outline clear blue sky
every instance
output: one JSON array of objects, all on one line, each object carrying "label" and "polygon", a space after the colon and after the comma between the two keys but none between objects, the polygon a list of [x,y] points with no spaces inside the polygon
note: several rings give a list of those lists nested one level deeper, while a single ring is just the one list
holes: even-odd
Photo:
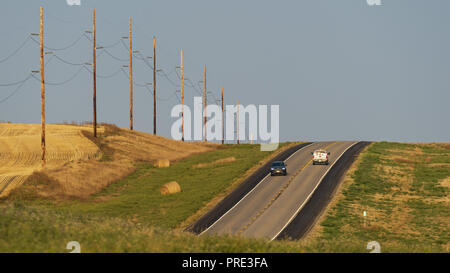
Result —
[{"label": "clear blue sky", "polygon": [[[111,45],[128,35],[128,17],[133,16],[134,48],[146,56],[151,55],[153,35],[157,37],[158,67],[164,69],[175,84],[179,82],[174,68],[179,64],[179,51],[183,48],[185,59],[185,75],[195,83],[201,80],[205,63],[208,70],[208,88],[218,99],[221,85],[225,87],[225,102],[232,105],[238,98],[241,104],[280,104],[280,140],[380,140],[425,142],[450,141],[450,0],[382,0],[382,6],[368,6],[365,0],[345,0],[273,1],[251,0],[239,1],[193,0],[165,1],[81,0],[81,6],[68,6],[65,0],[4,0],[0,11],[0,85],[23,80],[32,70],[39,70],[39,46],[32,41],[27,42],[21,51],[6,61],[1,61],[21,45],[30,33],[39,33],[39,6],[43,5],[45,14],[45,40],[48,47],[58,48],[68,46],[92,26],[92,7],[97,10],[98,45]],[[47,86],[47,120],[51,123],[67,121],[91,121],[92,79],[88,71],[82,70],[74,80],[62,86]],[[122,127],[128,127],[129,99],[128,80],[121,72],[108,79],[98,78],[98,95],[99,121],[114,123]],[[31,77],[18,92],[0,105],[0,120],[24,123],[40,123],[40,83]],[[169,100],[159,102],[158,131],[165,136],[170,136],[170,127],[174,120],[170,118],[170,109],[179,102],[172,94],[179,88],[173,85],[160,73],[158,79],[158,95]],[[152,97],[147,89],[135,86],[135,129],[152,132]],[[50,83],[58,83],[70,78],[80,67],[65,64],[54,57],[46,67],[46,80]],[[91,62],[91,43],[83,37],[76,45],[65,51],[55,51],[60,58],[75,63]],[[98,74],[106,76],[118,71],[125,62],[117,61],[104,52],[98,58]],[[152,82],[152,72],[142,61],[135,59],[135,82],[140,83]],[[107,50],[116,57],[127,59],[127,52],[120,42]],[[0,102],[18,87],[0,87]],[[185,86],[187,104],[192,104],[196,90]]]}]

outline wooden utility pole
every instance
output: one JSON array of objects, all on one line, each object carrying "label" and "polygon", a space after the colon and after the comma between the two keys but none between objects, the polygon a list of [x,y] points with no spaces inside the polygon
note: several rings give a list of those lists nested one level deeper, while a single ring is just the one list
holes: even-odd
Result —
[{"label": "wooden utility pole", "polygon": [[93,128],[94,136],[96,139],[97,135],[97,116],[96,89],[96,20],[95,7],[93,10]]},{"label": "wooden utility pole", "polygon": [[237,144],[239,144],[239,102],[237,99],[237,123],[236,121],[237,125],[236,135],[237,137]]},{"label": "wooden utility pole", "polygon": [[182,140],[184,143],[184,82],[183,65],[183,52],[181,49],[181,63],[180,67],[181,73],[181,93],[182,111]]},{"label": "wooden utility pole", "polygon": [[43,7],[40,7],[40,61],[41,83],[41,124],[42,128],[41,135],[42,160],[42,166],[44,169],[46,162],[46,150],[45,121],[45,92],[44,69],[44,58],[43,29]]},{"label": "wooden utility pole", "polygon": [[222,118],[222,144],[224,144],[224,101],[223,92],[223,88],[222,86],[221,98],[221,102]]},{"label": "wooden utility pole", "polygon": [[133,55],[132,46],[132,30],[131,15],[129,18],[129,52],[130,56],[129,59],[130,85],[130,130],[133,130],[133,75],[132,57],[132,53]]},{"label": "wooden utility pole", "polygon": [[153,131],[154,135],[156,135],[156,39],[157,38],[153,37],[153,100],[154,98],[153,105],[153,126],[154,130]]},{"label": "wooden utility pole", "polygon": [[207,108],[207,93],[206,76],[206,64],[204,67],[204,141],[207,142],[207,130],[206,126],[207,120],[207,112],[206,114]]}]

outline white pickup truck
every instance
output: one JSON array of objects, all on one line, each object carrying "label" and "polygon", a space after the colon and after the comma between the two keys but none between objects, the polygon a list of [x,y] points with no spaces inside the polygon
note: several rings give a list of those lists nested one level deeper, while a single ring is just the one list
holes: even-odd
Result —
[{"label": "white pickup truck", "polygon": [[330,154],[331,153],[324,150],[316,150],[312,153],[313,157],[313,165],[319,164],[323,164],[328,165],[329,163],[328,157]]}]

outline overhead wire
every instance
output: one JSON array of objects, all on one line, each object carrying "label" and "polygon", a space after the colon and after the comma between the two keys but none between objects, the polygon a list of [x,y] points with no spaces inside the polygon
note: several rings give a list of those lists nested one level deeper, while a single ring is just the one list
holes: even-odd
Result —
[{"label": "overhead wire", "polygon": [[[138,83],[133,80],[133,84],[139,87],[145,87],[149,85],[147,84],[142,84]],[[126,71],[122,68],[121,69],[123,73],[129,81],[130,77]]]},{"label": "overhead wire", "polygon": [[108,48],[112,48],[118,45],[121,41],[119,40],[114,43],[109,45],[104,46],[104,45],[99,44],[98,47]]},{"label": "overhead wire", "polygon": [[82,66],[86,64],[84,63],[74,63],[66,60],[62,58],[57,55],[52,55],[61,62],[67,64],[67,65],[76,66]]},{"label": "overhead wire", "polygon": [[103,48],[104,49],[99,49],[103,51],[112,58],[118,61],[123,62],[129,61],[129,59],[123,59],[119,57],[117,57],[108,51],[107,49]]},{"label": "overhead wire", "polygon": [[15,88],[13,92],[12,92],[6,97],[0,100],[0,104],[4,103],[5,102],[18,93],[26,82],[34,75],[31,72],[28,77],[23,81],[22,82],[20,85]]},{"label": "overhead wire", "polygon": [[[121,72],[121,69],[118,69],[118,70],[110,74],[106,75],[102,75],[97,72],[96,73],[96,77],[106,79],[111,78],[115,76]],[[88,72],[93,73],[93,71],[89,69],[89,68],[85,66],[85,68]]]},{"label": "overhead wire", "polygon": [[24,48],[26,44],[30,41],[31,36],[29,34],[27,37],[21,45],[10,54],[6,57],[5,58],[0,60],[0,63],[6,62],[7,61],[14,56],[22,49]]},{"label": "overhead wire", "polygon": [[44,65],[44,67],[47,67],[52,61],[55,57],[53,54],[48,60],[47,59]]},{"label": "overhead wire", "polygon": [[[55,86],[59,86],[64,85],[70,82],[76,78],[81,72],[83,70],[84,66],[82,67],[81,67],[69,78],[68,79],[61,82],[52,82],[46,81],[45,83],[46,85]],[[41,80],[39,79],[33,75],[32,76],[33,78],[39,81]]]},{"label": "overhead wire", "polygon": [[[169,97],[163,98],[159,96],[156,96],[157,100],[163,101],[167,101],[174,97],[176,94],[176,92],[172,93]],[[153,97],[153,90],[150,89],[148,85],[144,87],[149,91],[149,92]]]},{"label": "overhead wire", "polygon": [[3,84],[0,83],[0,87],[6,87],[15,86],[20,84],[28,80],[29,78],[29,77],[28,75],[25,79],[15,82]]},{"label": "overhead wire", "polygon": [[[93,74],[93,71],[86,66],[91,64],[89,63],[78,63],[66,60],[66,59],[53,53],[51,57],[46,61],[45,66],[49,65],[53,59],[57,59],[60,62],[72,66],[78,66],[80,67],[72,76],[65,80],[60,82],[46,82],[47,85],[58,86],[66,84],[72,81],[84,70]],[[120,62],[126,62],[130,59],[119,58],[108,50],[109,49],[121,44],[128,53],[130,51],[123,38],[111,44],[102,46],[101,44],[98,44],[98,57],[105,53],[114,59]],[[2,103],[7,100],[19,91],[22,86],[31,78],[33,78],[39,81],[41,80],[32,73],[24,79],[16,82],[8,83],[0,83],[0,87],[19,86],[9,95],[0,101]],[[85,38],[92,43],[93,39],[84,33],[83,33],[72,42],[66,46],[62,47],[51,47],[44,45],[45,50],[58,51],[63,51],[71,48],[75,46],[84,38]],[[167,73],[165,69],[159,69],[155,72],[163,76],[170,84],[177,88],[178,88],[182,85],[171,79],[171,75],[175,73],[179,81],[181,78],[176,67],[174,69]],[[20,50],[24,48],[29,41],[32,41],[37,44],[41,43],[30,35],[22,42],[22,44],[9,55],[0,61],[0,63],[5,62],[17,54]],[[114,77],[121,72],[129,79],[129,76],[122,67],[110,74],[104,75],[96,73],[97,77],[105,79]],[[149,69],[154,70],[153,66],[143,54],[139,52],[133,52],[133,56],[144,63]],[[186,77],[186,86],[193,89],[197,94],[202,95],[202,88],[197,82],[198,86],[191,80]],[[176,91],[167,97],[155,96],[159,100],[170,100],[175,96],[180,103],[181,103],[178,93],[180,91]],[[145,88],[153,95],[153,90],[149,88],[149,84],[141,84],[134,81],[132,83],[138,87]],[[211,93],[213,98],[218,101],[215,96]],[[209,103],[211,99],[208,98]]]},{"label": "overhead wire", "polygon": [[[88,38],[85,34],[84,32],[82,35],[81,35],[74,41],[70,44],[64,47],[59,48],[55,48],[49,47],[45,45],[43,47],[48,50],[55,51],[61,51],[66,50],[76,45],[83,37]],[[31,40],[33,40],[36,44],[40,44],[40,41],[35,40],[34,38],[30,36]]]}]

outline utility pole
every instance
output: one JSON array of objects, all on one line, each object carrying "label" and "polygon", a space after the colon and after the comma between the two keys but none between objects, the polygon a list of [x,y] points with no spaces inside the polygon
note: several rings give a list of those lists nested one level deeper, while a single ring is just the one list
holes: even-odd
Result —
[{"label": "utility pole", "polygon": [[46,163],[46,159],[45,157],[46,153],[46,149],[45,124],[45,92],[44,69],[44,58],[43,29],[43,7],[40,7],[40,61],[41,83],[41,128],[42,126],[41,137],[42,159],[42,167],[44,168]]},{"label": "utility pole", "polygon": [[207,118],[206,114],[207,108],[207,93],[206,76],[206,64],[204,67],[204,141],[207,142],[207,127],[206,129]]},{"label": "utility pole", "polygon": [[93,128],[94,136],[96,139],[97,135],[97,116],[96,89],[96,20],[95,7],[93,10]]},{"label": "utility pole", "polygon": [[237,99],[237,128],[236,132],[237,140],[237,144],[239,144],[239,102]]},{"label": "utility pole", "polygon": [[184,143],[184,82],[183,65],[183,52],[181,49],[181,63],[180,67],[181,73],[181,93],[182,111],[182,140]]},{"label": "utility pole", "polygon": [[132,63],[132,53],[133,55],[132,46],[132,30],[131,15],[129,18],[129,51],[130,57],[129,61],[130,83],[130,130],[133,130],[133,77],[132,68],[133,70]]},{"label": "utility pole", "polygon": [[222,86],[221,98],[221,102],[222,118],[222,144],[224,144],[224,101],[223,92],[223,88]]},{"label": "utility pole", "polygon": [[153,105],[153,126],[154,130],[153,131],[154,135],[156,135],[156,39],[157,38],[153,37],[153,100],[154,98]]}]

